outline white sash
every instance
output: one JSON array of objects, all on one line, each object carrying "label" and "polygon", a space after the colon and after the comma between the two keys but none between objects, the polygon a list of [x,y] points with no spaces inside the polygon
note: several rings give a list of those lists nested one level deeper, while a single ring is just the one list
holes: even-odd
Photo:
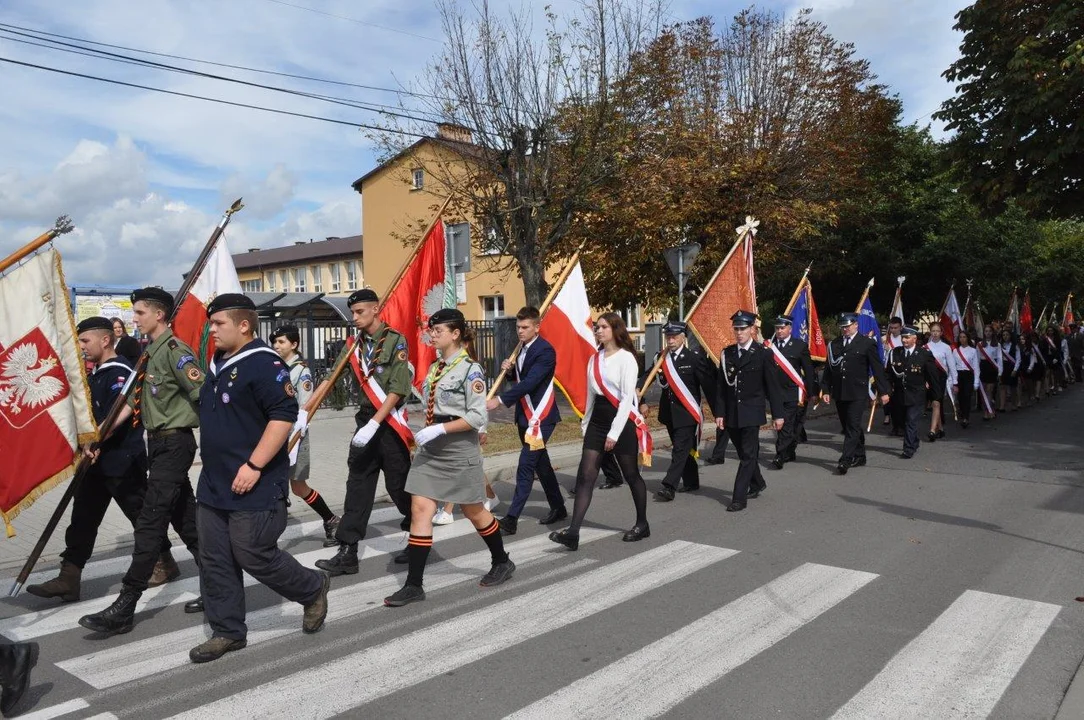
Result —
[{"label": "white sash", "polygon": [[[541,423],[549,414],[554,404],[554,383],[551,378],[544,392],[539,404],[540,411],[535,409],[530,397],[530,392],[519,398],[527,420],[527,426],[525,434],[525,441],[532,450],[541,450],[545,448],[541,427]],[[520,375],[520,370],[517,365],[517,380]]]},{"label": "white sash", "polygon": [[800,375],[793,366],[791,362],[785,357],[777,346],[770,340],[765,340],[764,345],[772,350],[776,363],[783,371],[785,375],[794,382],[798,389],[798,404],[802,406],[805,402],[805,385]]},{"label": "white sash", "polygon": [[[353,354],[355,361],[354,369],[363,390],[375,408],[379,409],[387,399],[387,395],[372,376],[368,369],[369,365],[368,360],[360,353],[360,343],[355,343]],[[386,419],[408,448],[414,445],[413,434],[408,425],[407,413],[404,408],[393,408]]]}]

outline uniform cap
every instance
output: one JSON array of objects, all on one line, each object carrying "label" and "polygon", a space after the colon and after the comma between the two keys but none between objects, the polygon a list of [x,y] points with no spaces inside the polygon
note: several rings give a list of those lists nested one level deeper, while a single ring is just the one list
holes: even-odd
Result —
[{"label": "uniform cap", "polygon": [[379,299],[375,291],[370,288],[362,288],[352,293],[348,299],[348,307],[349,307],[357,303],[368,302],[379,302]]},{"label": "uniform cap", "polygon": [[839,327],[845,327],[858,322],[858,314],[851,312],[841,313],[839,320]]},{"label": "uniform cap", "polygon": [[780,314],[774,321],[774,327],[782,327],[794,324],[793,323],[793,318],[789,315],[784,314]]},{"label": "uniform cap", "polygon": [[731,316],[732,326],[738,328],[746,328],[752,326],[754,326],[757,320],[757,314],[748,311],[740,310]]},{"label": "uniform cap", "polygon": [[175,301],[173,295],[167,291],[159,287],[145,287],[134,291],[130,297],[132,303],[139,301],[153,301],[166,306],[167,314],[171,314],[174,307]]},{"label": "uniform cap", "polygon": [[[268,340],[272,342],[277,338],[283,336],[292,342],[299,342],[300,336],[299,327],[292,325],[286,324],[279,327],[272,332]],[[293,338],[298,338],[298,340],[294,340]]]},{"label": "uniform cap", "polygon": [[915,328],[908,326],[904,326],[901,331],[901,336],[917,336],[918,332]]},{"label": "uniform cap", "polygon": [[428,322],[428,327],[433,327],[440,324],[461,323],[465,323],[465,318],[462,312],[454,308],[443,308],[430,315]]},{"label": "uniform cap", "polygon": [[78,324],[77,329],[77,335],[90,330],[104,330],[112,332],[113,326],[112,322],[106,317],[96,316],[85,319]]},{"label": "uniform cap", "polygon": [[248,310],[256,310],[255,302],[243,294],[237,293],[227,293],[216,296],[207,307],[207,313],[208,317],[222,311],[235,309]]},{"label": "uniform cap", "polygon": [[666,335],[675,335],[687,333],[687,323],[680,321],[668,321],[663,328],[663,333]]}]

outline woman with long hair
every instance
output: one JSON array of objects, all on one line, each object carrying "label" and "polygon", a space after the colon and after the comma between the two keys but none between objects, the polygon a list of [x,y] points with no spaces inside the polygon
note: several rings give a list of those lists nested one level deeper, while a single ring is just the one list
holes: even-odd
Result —
[{"label": "woman with long hair", "polygon": [[1002,371],[1000,376],[999,399],[999,412],[1013,411],[1020,408],[1019,376],[1021,367],[1021,353],[1019,341],[1010,329],[1006,328],[1001,331],[1000,337],[1001,345]]},{"label": "woman with long hair", "polygon": [[960,427],[966,429],[969,424],[970,414],[974,401],[974,397],[980,387],[980,379],[978,371],[978,354],[976,348],[972,346],[969,333],[965,330],[960,330],[957,336],[953,360],[956,365],[956,383],[952,391],[956,394],[957,418]]},{"label": "woman with long hair", "polygon": [[581,423],[583,435],[583,451],[577,475],[573,516],[569,527],[549,534],[550,539],[573,550],[578,548],[580,529],[591,502],[593,490],[605,453],[612,452],[632,493],[636,514],[635,525],[622,536],[625,542],[639,541],[651,535],[646,515],[647,489],[639,469],[638,453],[650,452],[650,433],[638,409],[637,389],[638,365],[633,344],[622,317],[609,311],[598,318],[595,329],[598,351],[588,365],[588,394],[586,411]]},{"label": "woman with long hair", "polygon": [[944,437],[944,404],[946,396],[952,403],[952,388],[957,384],[956,373],[956,366],[951,346],[942,339],[942,323],[934,321],[929,327],[929,339],[924,347],[933,354],[938,370],[939,386],[935,388],[931,387],[928,392],[928,398],[931,402],[931,423],[927,439],[931,442]]},{"label": "woman with long hair", "polygon": [[491,552],[491,569],[479,582],[484,587],[499,585],[512,577],[515,567],[505,550],[498,522],[484,506],[486,480],[483,470],[479,436],[487,430],[486,387],[484,372],[474,357],[473,334],[459,309],[441,309],[429,317],[428,324],[431,339],[439,357],[429,369],[423,387],[426,426],[414,434],[417,450],[406,481],[406,489],[411,495],[411,525],[407,548],[408,572],[404,587],[384,600],[386,606],[396,607],[424,599],[423,574],[433,542],[433,517],[440,502],[458,503]]},{"label": "woman with long hair", "polygon": [[1047,395],[1059,395],[1065,377],[1064,368],[1061,332],[1053,325],[1048,325],[1040,344],[1047,369],[1045,381]]},{"label": "woman with long hair", "polygon": [[983,329],[983,339],[976,347],[979,358],[979,372],[982,391],[979,401],[983,411],[983,421],[990,421],[994,416],[994,405],[997,400],[998,380],[1002,373],[1003,361],[1000,343],[997,339],[995,331],[992,325],[988,324]]},{"label": "woman with long hair", "polygon": [[1022,336],[1020,350],[1022,363],[1021,378],[1021,392],[1026,398],[1030,404],[1038,403],[1041,399],[1042,393],[1042,386],[1046,373],[1046,365],[1039,346],[1038,333],[1032,332]]}]

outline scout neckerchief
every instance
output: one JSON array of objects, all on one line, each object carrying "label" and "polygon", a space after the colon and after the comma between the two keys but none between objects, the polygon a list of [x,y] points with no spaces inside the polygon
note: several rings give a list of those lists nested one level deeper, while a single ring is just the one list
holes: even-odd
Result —
[{"label": "scout neckerchief", "polygon": [[[992,405],[986,393],[984,385],[980,382],[979,385],[979,393],[987,413],[992,415],[993,411]],[[966,369],[974,375],[975,371],[962,352],[962,346],[957,346],[955,352],[960,361]]]},{"label": "scout neckerchief", "polygon": [[[380,354],[375,351],[370,355],[362,356],[357,338],[352,337],[347,340],[347,347],[350,351],[349,360],[360,385],[373,407],[378,410],[382,407],[387,398],[387,394],[380,386],[373,377],[377,369],[377,364]],[[405,408],[393,408],[386,418],[386,421],[409,449],[414,445],[414,437],[408,425],[408,418]],[[383,345],[389,329],[386,326],[377,344],[376,348],[382,351]]]},{"label": "scout neckerchief", "polygon": [[791,362],[784,356],[778,346],[771,340],[764,340],[764,346],[772,350],[775,361],[777,365],[783,372],[798,388],[798,405],[801,406],[805,404],[805,384],[801,376],[793,366]]},{"label": "scout neckerchief", "polygon": [[664,376],[670,389],[685,409],[696,421],[696,441],[690,454],[695,458],[699,456],[698,449],[701,437],[702,425],[704,420],[701,406],[684,382],[673,362],[673,352],[666,350],[662,368]]},{"label": "scout neckerchief", "polygon": [[469,355],[465,349],[461,349],[451,361],[439,360],[431,366],[426,379],[427,404],[426,417],[426,426],[433,425],[434,417],[436,394],[436,386],[442,378]]},{"label": "scout neckerchief", "polygon": [[[541,398],[537,410],[531,399],[530,392],[524,394],[520,399],[520,404],[524,412],[527,422],[527,426],[524,436],[524,441],[532,451],[543,450],[545,446],[541,429],[541,422],[550,414],[555,402],[554,383],[552,374]],[[516,376],[518,381],[522,380],[521,375],[522,371],[517,361],[516,368]],[[527,354],[525,349],[522,354]]]},{"label": "scout neckerchief", "polygon": [[[608,383],[603,374],[605,360],[605,351],[603,348],[589,361],[589,372],[600,392],[611,404],[616,409],[620,407],[619,390]],[[644,419],[634,402],[631,406],[628,417],[635,425],[641,464],[645,466],[651,466],[651,456],[653,449],[653,439]]]}]

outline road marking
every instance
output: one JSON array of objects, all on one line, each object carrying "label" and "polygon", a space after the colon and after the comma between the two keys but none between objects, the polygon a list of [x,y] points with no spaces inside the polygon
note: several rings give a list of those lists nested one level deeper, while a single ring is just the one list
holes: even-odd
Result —
[{"label": "road marking", "polygon": [[832,717],[838,720],[881,718],[905,719],[985,717],[992,711],[1011,681],[1062,608],[1051,604],[969,590],[964,593],[924,631],[906,646],[860,691]]},{"label": "road marking", "polygon": [[656,718],[821,615],[878,577],[874,574],[815,564],[805,564],[707,615],[509,716],[517,720],[531,719],[623,717]]},{"label": "road marking", "polygon": [[[190,664],[188,649],[208,639],[209,630],[202,625],[144,639],[60,662],[57,666],[97,689],[109,688]],[[364,582],[333,589],[329,594],[328,624],[373,610],[383,609],[382,598],[400,588],[404,578],[400,575],[388,575]],[[491,555],[487,549],[436,563],[426,569],[425,586],[429,593],[466,581],[477,580],[491,567]],[[249,647],[269,640],[300,631],[301,605],[285,602],[247,614]],[[565,554],[543,535],[511,543],[505,547],[519,568],[526,567],[538,561]],[[581,544],[614,535],[616,531],[586,528],[581,531]]]},{"label": "road marking", "polygon": [[675,541],[574,577],[415,631],[385,643],[273,681],[175,716],[179,718],[236,717],[280,718],[287,720],[331,717],[503,651],[509,647],[565,627],[703,569],[737,553],[738,551],[681,541]]},{"label": "road marking", "polygon": [[24,715],[19,716],[25,720],[48,720],[66,715],[89,707],[89,703],[85,700],[81,698],[76,699],[38,710]]},{"label": "road marking", "polygon": [[[77,628],[79,617],[100,611],[112,603],[116,596],[107,596],[85,601],[57,606],[52,609],[28,612],[0,621],[0,633],[14,641],[24,641]],[[191,577],[150,589],[143,593],[137,606],[137,613],[184,603],[197,597],[199,593],[199,577]],[[390,534],[367,539],[359,547],[359,561],[395,553],[405,547],[406,532],[396,531]],[[435,543],[477,532],[469,521],[464,518],[450,525],[438,528],[434,535]],[[314,567],[315,561],[333,556],[334,549],[323,548],[293,556],[305,567]],[[243,580],[246,587],[258,584],[254,578],[245,573]]]}]

